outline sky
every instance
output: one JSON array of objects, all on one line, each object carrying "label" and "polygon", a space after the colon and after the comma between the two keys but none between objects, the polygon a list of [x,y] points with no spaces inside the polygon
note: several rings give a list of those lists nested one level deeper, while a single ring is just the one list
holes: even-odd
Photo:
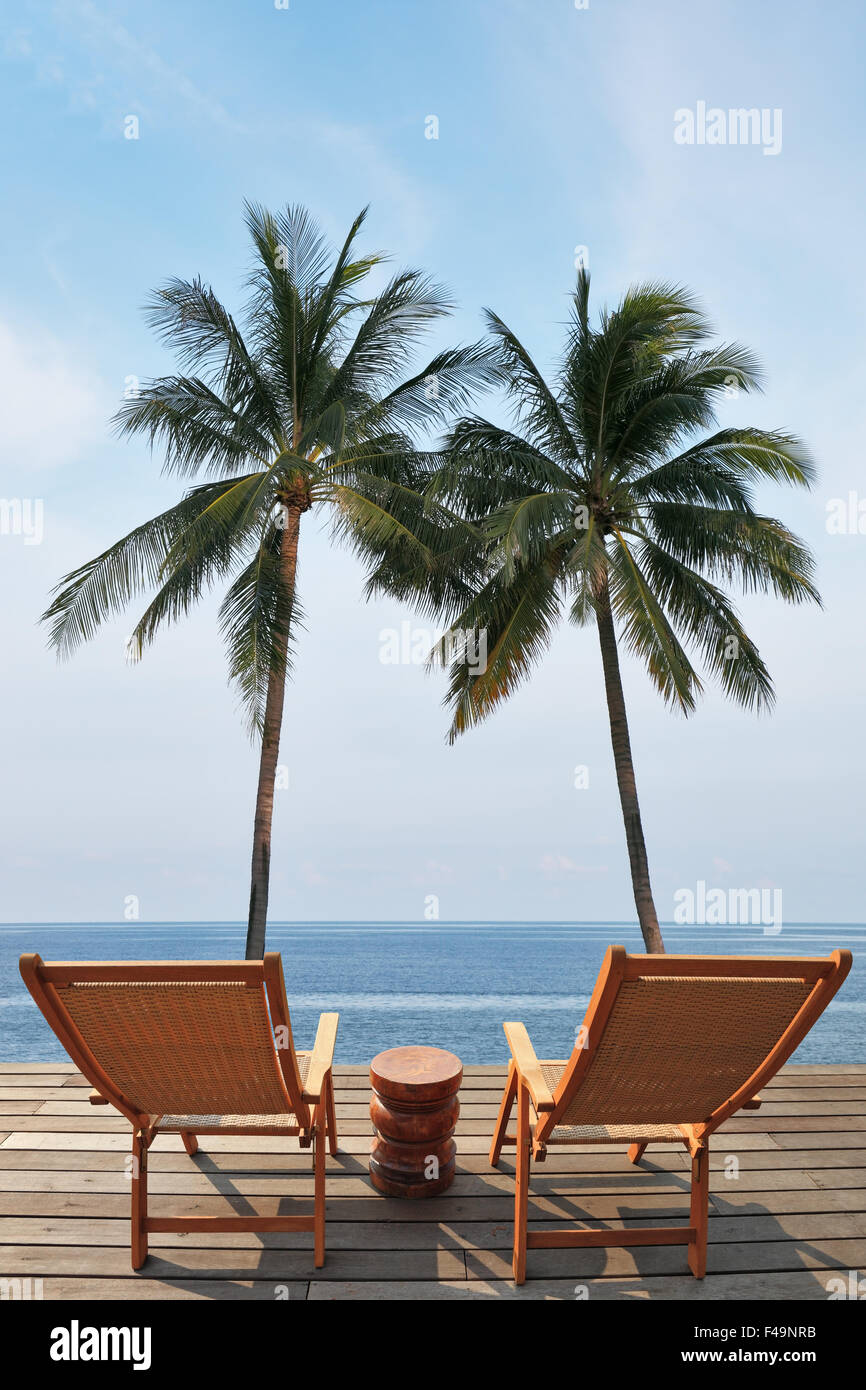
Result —
[{"label": "sky", "polygon": [[[807,439],[820,468],[811,494],[769,490],[758,501],[804,537],[816,554],[823,610],[750,597],[737,604],[776,681],[777,709],[760,719],[728,704],[711,688],[688,721],[666,709],[639,664],[622,658],[632,740],[658,915],[668,921],[683,888],[781,890],[786,921],[862,921],[864,630],[862,596],[866,538],[856,522],[864,480],[864,91],[861,71],[866,11],[853,1],[706,0],[440,0],[436,5],[315,0],[111,4],[104,0],[21,1],[5,10],[0,36],[4,254],[0,260],[0,538],[3,746],[0,774],[0,916],[7,921],[234,920],[246,917],[256,757],[236,706],[210,600],[131,667],[123,654],[134,611],[59,666],[37,621],[57,580],[180,494],[142,444],[116,441],[108,424],[128,382],[173,370],[173,360],[144,325],[141,304],[168,277],[201,275],[233,309],[241,307],[248,256],[241,204],[303,202],[334,241],[368,202],[365,245],[432,272],[450,287],[459,307],[428,348],[479,338],[485,304],[509,322],[544,367],[554,364],[580,253],[589,260],[596,311],[640,279],[689,285],[723,338],[745,341],[764,364],[765,393],[725,403],[723,422],[789,429]],[[280,920],[598,920],[635,918],[595,633],[563,627],[534,679],[483,725],[449,748],[443,678],[414,663],[383,664],[383,633],[422,620],[394,602],[364,603],[360,564],[331,545],[324,522],[304,521],[298,583],[307,619],[287,700],[274,826],[270,917]],[[753,141],[727,119],[739,107],[766,113]],[[833,527],[840,499],[854,521]]]}]

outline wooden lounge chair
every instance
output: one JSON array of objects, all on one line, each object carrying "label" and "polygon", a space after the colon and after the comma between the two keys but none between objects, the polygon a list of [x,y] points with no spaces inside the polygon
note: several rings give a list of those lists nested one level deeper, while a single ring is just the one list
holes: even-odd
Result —
[{"label": "wooden lounge chair", "polygon": [[[608,948],[574,1051],[568,1061],[538,1061],[524,1024],[511,1021],[503,1025],[512,1056],[489,1159],[496,1167],[504,1144],[517,1145],[513,1271],[516,1284],[525,1280],[527,1248],[688,1244],[688,1265],[697,1278],[705,1276],[707,1255],[709,1138],[727,1118],[751,1100],[789,1058],[843,982],[851,966],[851,951],[837,950],[828,958],[761,958],[628,954],[621,945]],[[629,1144],[628,1157],[637,1164],[649,1142],[682,1143],[692,1156],[689,1225],[674,1227],[527,1231],[530,1158],[543,1162],[548,1144]],[[517,1104],[517,1136],[505,1133],[515,1100]]]},{"label": "wooden lounge chair", "polygon": [[[331,1069],[339,1014],[321,1014],[312,1053],[294,1050],[280,954],[271,953],[256,961],[189,962],[44,963],[36,953],[20,957],[20,972],[39,1009],[79,1069],[95,1089],[90,1100],[114,1105],[132,1124],[131,1213],[132,1269],[139,1269],[147,1258],[149,1234],[176,1232],[314,1231],[314,1266],[323,1266],[325,1250],[325,1140],[332,1155],[338,1151]],[[147,1211],[147,1152],[157,1134],[178,1133],[189,1155],[197,1152],[196,1134],[298,1136],[301,1146],[314,1149],[314,1215],[151,1218]]]}]

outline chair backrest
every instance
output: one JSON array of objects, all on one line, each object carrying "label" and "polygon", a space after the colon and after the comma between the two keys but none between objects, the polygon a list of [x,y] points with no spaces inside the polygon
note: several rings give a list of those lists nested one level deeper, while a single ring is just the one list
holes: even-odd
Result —
[{"label": "chair backrest", "polygon": [[838,950],[826,958],[629,955],[621,945],[608,949],[575,1049],[554,1091],[555,1109],[544,1116],[538,1131],[541,1139],[557,1125],[685,1123],[712,1129],[760,1089],[792,1053],[843,982],[851,966],[851,952]]},{"label": "chair backrest", "polygon": [[50,1026],[88,1080],[136,1125],[162,1114],[295,1114],[303,1127],[310,1122],[291,1034],[280,956],[273,952],[262,960],[238,962],[43,962],[37,954],[20,957],[21,976]]}]

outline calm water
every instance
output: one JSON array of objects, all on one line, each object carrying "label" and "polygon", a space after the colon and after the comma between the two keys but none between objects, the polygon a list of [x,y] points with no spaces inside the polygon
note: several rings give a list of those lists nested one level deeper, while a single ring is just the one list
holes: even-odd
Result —
[{"label": "calm water", "polygon": [[[525,1022],[540,1056],[568,1056],[607,945],[614,941],[635,952],[643,949],[637,926],[618,923],[349,923],[271,924],[267,946],[282,953],[296,1046],[311,1047],[320,1011],[340,1010],[337,1061],[364,1064],[385,1047],[425,1042],[453,1050],[467,1063],[503,1063],[508,1056],[501,1022],[514,1018]],[[16,961],[23,951],[37,951],[45,960],[168,959],[229,959],[243,956],[244,928],[240,924],[136,923],[95,925],[0,925],[0,1060],[54,1061],[66,1057],[20,980]],[[794,1057],[798,1062],[833,1063],[866,1060],[866,926],[794,924],[773,937],[756,928],[662,927],[667,947],[672,953],[825,955],[838,946],[854,951],[853,969],[839,994]]]}]

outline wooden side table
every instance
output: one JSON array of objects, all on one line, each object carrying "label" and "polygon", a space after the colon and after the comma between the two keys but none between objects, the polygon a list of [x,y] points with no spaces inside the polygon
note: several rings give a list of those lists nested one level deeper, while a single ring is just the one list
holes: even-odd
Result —
[{"label": "wooden side table", "polygon": [[432,1197],[448,1188],[453,1180],[456,1163],[456,1148],[453,1135],[459,1113],[458,1091],[462,1080],[462,1063],[454,1053],[433,1047],[410,1046],[383,1051],[372,1060],[370,1071],[372,1094],[370,1114],[377,1133],[371,1149],[370,1172],[373,1185],[385,1195],[412,1198]]}]

